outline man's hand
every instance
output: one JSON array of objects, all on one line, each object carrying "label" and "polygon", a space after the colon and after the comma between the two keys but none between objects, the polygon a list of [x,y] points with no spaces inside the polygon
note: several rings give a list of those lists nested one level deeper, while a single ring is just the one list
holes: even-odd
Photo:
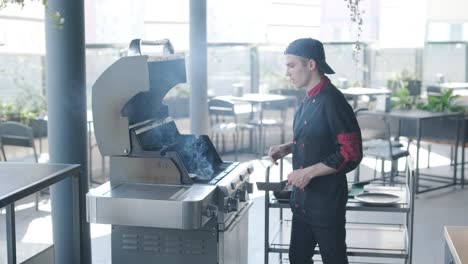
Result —
[{"label": "man's hand", "polygon": [[304,190],[305,188],[313,178],[328,175],[332,175],[339,170],[329,167],[323,163],[318,163],[302,169],[298,169],[291,172],[288,176],[288,183],[297,187]]},{"label": "man's hand", "polygon": [[313,177],[313,175],[310,171],[310,167],[308,168],[302,169],[298,169],[291,172],[288,176],[288,184],[290,184],[295,186],[302,190],[306,189],[305,188],[309,183]]},{"label": "man's hand", "polygon": [[278,165],[278,164],[277,160],[282,158],[286,156],[291,153],[292,149],[292,143],[284,143],[286,144],[277,145],[270,147],[268,154],[269,159],[270,159],[273,164]]}]

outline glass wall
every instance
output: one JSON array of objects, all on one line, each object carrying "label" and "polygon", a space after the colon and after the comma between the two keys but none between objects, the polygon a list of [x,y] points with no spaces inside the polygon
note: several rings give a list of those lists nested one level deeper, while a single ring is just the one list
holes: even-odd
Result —
[{"label": "glass wall", "polygon": [[[371,45],[365,46],[363,51],[358,54],[359,58],[358,65],[353,59],[352,44],[348,43],[326,43],[325,46],[327,61],[331,67],[335,70],[336,74],[329,76],[335,85],[339,86],[341,77],[348,80],[348,85],[363,85],[375,88],[386,87],[389,79],[396,78],[404,72],[419,79],[421,78],[421,66],[422,50],[413,48],[378,49]],[[277,89],[291,88],[291,84],[286,76],[285,58],[283,54],[284,46],[259,46],[259,53],[260,81],[260,91],[266,92]]]},{"label": "glass wall", "polygon": [[[349,84],[366,84],[366,77],[370,86],[375,88],[387,86],[387,81],[405,73],[423,80],[423,88],[429,84],[436,82],[437,76],[443,76],[446,81],[461,82],[468,81],[467,76],[467,43],[461,42],[447,43],[436,43],[432,42],[426,44],[425,49],[409,48],[375,48],[371,45],[359,54],[360,58],[358,67],[352,57],[352,44],[325,44],[327,60],[337,74],[329,76],[335,84],[339,84],[339,78],[346,78]],[[39,54],[28,54],[0,53],[0,100],[5,104],[18,104],[17,101],[29,101],[36,96],[38,101],[46,98],[45,89],[44,56]],[[208,89],[210,95],[232,94],[232,84],[241,83],[244,87],[244,92],[251,92],[251,50],[253,46],[244,45],[224,46],[220,45],[210,47],[208,53]],[[285,72],[283,45],[262,45],[258,47],[259,79],[259,92],[267,92],[272,90],[286,88],[291,86]],[[86,52],[86,63],[88,102],[90,101],[92,86],[101,73],[121,56],[124,56],[125,45],[88,45]]]},{"label": "glass wall", "polygon": [[[210,96],[225,95],[232,94],[233,90],[233,84],[240,83],[244,88],[244,92],[251,92],[250,75],[250,46],[213,46],[208,49],[208,95]],[[196,68],[196,65],[191,66]]]},{"label": "glass wall", "polygon": [[371,85],[373,88],[386,87],[388,80],[396,79],[403,75],[406,76],[410,76],[419,79],[421,78],[421,63],[422,49],[410,48],[390,48],[380,49],[370,49],[371,59],[370,69],[371,73]]},{"label": "glass wall", "polygon": [[[353,42],[335,42],[340,41],[353,41],[356,36],[350,29],[349,12],[343,0],[279,0],[239,1],[235,3],[225,0],[219,1],[211,0],[207,2],[208,40],[211,45],[208,52],[208,88],[210,95],[232,94],[232,84],[241,82],[246,92],[252,91],[252,79],[257,73],[251,73],[252,54],[251,47],[258,47],[259,91],[264,92],[290,86],[285,74],[283,50],[290,41],[299,37],[316,37],[324,40],[327,60],[337,73],[330,78],[338,85],[340,78],[348,79],[348,83],[376,87],[386,86],[387,81],[404,71],[423,80],[425,85],[434,82],[437,75],[444,75],[446,81],[467,81],[466,48],[464,41],[468,40],[468,23],[464,21],[426,21],[424,9],[426,5],[425,1],[384,0],[365,2],[361,7],[365,12],[362,39],[368,41],[369,46],[359,54],[358,65],[353,59]],[[86,50],[87,94],[100,73],[121,55],[120,48],[107,48],[100,43],[119,43],[123,49],[133,37],[152,39],[170,38],[177,51],[187,51],[189,47],[189,2],[182,0],[169,2],[161,0],[146,0],[137,5],[129,0],[123,0],[116,3],[110,0],[96,1],[86,0],[86,42],[95,46]],[[30,94],[44,95],[44,11],[41,3],[28,3],[23,9],[16,7],[0,10],[0,101],[12,101],[26,89],[31,90]],[[430,42],[424,47],[424,35],[428,41],[462,41],[458,42],[437,43]],[[249,47],[240,43],[253,43]],[[402,25],[406,27],[406,32],[401,31]]]},{"label": "glass wall", "polygon": [[461,42],[430,42],[425,45],[424,54],[423,85],[426,85],[434,83],[438,80],[438,76],[443,76],[444,81],[449,82],[463,82],[468,81],[467,76],[467,43]]},{"label": "glass wall", "polygon": [[284,46],[262,46],[258,48],[259,64],[259,93],[265,93],[270,92],[274,90],[281,89],[290,88],[292,87],[290,82],[286,75],[286,63],[284,55]]},{"label": "glass wall", "polygon": [[0,103],[3,103],[4,107],[7,105],[17,108],[32,106],[45,98],[45,87],[44,64],[44,55],[28,54],[0,53]]},{"label": "glass wall", "polygon": [[[343,78],[348,80],[349,85],[365,85],[367,81],[368,75],[367,71],[368,67],[367,56],[365,53],[369,52],[363,43],[363,51],[358,54],[358,63],[356,68],[356,61],[353,60],[353,43],[338,43],[324,43],[326,58],[329,65],[335,70],[336,74],[329,76],[334,83],[338,85],[338,79]],[[292,88],[291,84],[286,76],[286,70],[284,52],[285,46],[270,46],[259,46],[260,90],[264,92],[279,89]]]},{"label": "glass wall", "polygon": [[360,45],[362,49],[357,55],[357,64],[353,57],[353,50],[354,44],[348,42],[342,43],[336,42],[338,43],[329,42],[331,43],[324,43],[324,46],[326,55],[326,59],[328,63],[334,70],[336,74],[329,76],[336,85],[338,83],[338,79],[343,78],[347,79],[349,85],[360,86],[367,86],[367,72],[368,68],[367,55],[366,56],[367,49],[365,44]]},{"label": "glass wall", "polygon": [[427,25],[427,41],[434,42],[439,41],[468,41],[468,22],[444,22],[438,21],[436,22],[429,22]]},{"label": "glass wall", "polygon": [[112,64],[120,57],[124,55],[125,50],[124,46],[112,45],[104,45],[89,45],[86,49],[86,84],[88,105],[88,109],[92,108],[91,107],[91,103],[92,87],[99,76]]}]

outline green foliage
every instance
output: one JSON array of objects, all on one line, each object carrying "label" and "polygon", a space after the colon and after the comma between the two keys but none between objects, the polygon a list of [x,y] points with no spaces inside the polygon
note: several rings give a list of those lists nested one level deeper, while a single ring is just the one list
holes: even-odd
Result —
[{"label": "green foliage", "polygon": [[394,75],[394,77],[389,79],[387,83],[388,88],[393,91],[398,91],[396,90],[404,88],[408,89],[409,83],[409,82],[413,81],[417,81],[418,79],[405,68],[406,69],[403,69],[401,73]]},{"label": "green foliage", "polygon": [[392,100],[392,108],[402,109],[403,110],[407,110],[412,108],[415,102],[415,98],[411,96],[409,90],[406,88],[399,88],[393,95],[393,96],[395,100]]},{"label": "green foliage", "polygon": [[19,121],[27,125],[30,125],[31,120],[44,118],[46,114],[45,106],[33,109],[27,108],[22,107],[21,105],[8,103],[0,103],[0,120],[7,120]]},{"label": "green foliage", "polygon": [[14,116],[19,116],[19,113],[14,105],[7,103],[0,102],[0,120],[2,119],[6,120],[10,120],[14,118],[16,117]]},{"label": "green foliage", "polygon": [[[387,85],[390,90],[393,91],[392,98],[392,108],[396,108],[406,110],[414,108],[416,105],[417,96],[412,96],[411,94],[412,92],[415,94],[420,92],[420,81],[412,74],[406,69],[403,69],[401,73],[397,74],[392,78],[387,81]],[[410,89],[412,89],[411,93]]]},{"label": "green foliage", "polygon": [[361,81],[357,80],[351,82],[349,87],[363,87],[363,85]]},{"label": "green foliage", "polygon": [[362,33],[363,21],[364,21],[362,16],[365,12],[359,5],[362,0],[345,0],[347,7],[350,12],[350,14],[351,26],[355,25],[356,29],[356,34],[357,34],[355,43],[353,47],[353,59],[356,63],[356,65],[359,61],[359,60],[358,56],[362,48],[361,45],[360,41]]},{"label": "green foliage", "polygon": [[0,102],[0,119],[9,120],[20,121],[25,124],[29,126],[30,121],[34,119],[39,119],[45,117],[47,112],[46,105],[46,100],[45,96],[41,94],[39,89],[23,81],[18,79],[14,79],[16,86],[20,91],[14,100],[7,102]]},{"label": "green foliage", "polygon": [[[30,0],[33,1],[41,1],[42,5],[45,7],[45,11],[48,17],[51,19],[53,27],[59,29],[63,29],[63,26],[65,22],[65,20],[58,11],[54,11],[50,8],[47,0]],[[25,0],[0,0],[0,10],[12,5],[17,5],[23,8],[25,4]]]},{"label": "green foliage", "polygon": [[39,114],[35,112],[22,112],[21,115],[21,122],[27,125],[30,125],[31,121],[34,120],[39,119]]},{"label": "green foliage", "polygon": [[443,90],[441,95],[439,96],[430,96],[429,95],[427,104],[420,103],[417,107],[420,109],[429,111],[434,112],[455,112],[464,111],[464,107],[459,105],[454,102],[459,96],[457,95],[453,95],[453,90],[449,89],[447,90]]},{"label": "green foliage", "polygon": [[8,5],[12,4],[16,4],[22,6],[20,7],[24,7],[24,0],[0,0],[0,9],[6,8]]}]

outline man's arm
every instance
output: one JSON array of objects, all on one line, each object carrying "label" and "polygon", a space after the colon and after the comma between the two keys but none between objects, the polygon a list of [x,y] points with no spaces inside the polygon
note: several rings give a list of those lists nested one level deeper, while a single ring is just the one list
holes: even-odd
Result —
[{"label": "man's arm", "polygon": [[338,171],[337,169],[328,166],[323,163],[318,163],[305,168],[292,171],[288,176],[288,183],[297,187],[303,190],[307,185],[313,178],[328,175],[332,175]]},{"label": "man's arm", "polygon": [[286,156],[292,152],[293,146],[293,142],[289,142],[279,145],[277,145],[270,147],[268,155],[270,159],[273,164],[278,165],[277,160],[282,158]]},{"label": "man's arm", "polygon": [[346,173],[350,172],[358,166],[362,159],[363,154],[362,151],[362,142],[360,129],[352,108],[344,99],[344,97],[339,97],[327,104],[325,109],[328,125],[332,134],[335,138],[336,150],[328,156],[324,158],[321,162],[328,167],[334,168],[338,171]]}]

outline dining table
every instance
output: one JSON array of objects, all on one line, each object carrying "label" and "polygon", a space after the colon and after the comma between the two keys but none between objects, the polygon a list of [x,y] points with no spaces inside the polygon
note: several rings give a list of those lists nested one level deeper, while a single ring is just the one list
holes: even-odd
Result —
[{"label": "dining table", "polygon": [[[382,112],[366,111],[366,113],[386,116],[388,118],[396,119],[397,123],[396,132],[396,138],[403,136],[416,139],[415,174],[415,193],[422,193],[457,185],[457,169],[458,163],[457,159],[458,153],[458,146],[461,144],[460,131],[464,131],[464,126],[463,113],[457,112],[432,112],[420,110],[393,110],[389,112]],[[423,137],[428,131],[424,131],[424,129],[431,128],[431,125],[438,120],[445,120],[455,121],[455,129],[445,132],[433,129],[432,133],[438,133],[437,138],[451,138],[455,147],[454,162],[454,166],[452,179],[442,176],[425,173],[420,172],[420,165],[419,163],[421,142]],[[461,160],[461,176],[460,183],[463,187],[465,183],[464,174],[464,151],[462,151]],[[402,122],[415,123],[415,131],[403,131]],[[424,180],[428,182],[438,183],[439,185],[434,187],[430,186],[421,186],[420,181]],[[444,132],[444,135],[439,134]],[[404,133],[410,133],[408,135]]]},{"label": "dining table", "polygon": [[445,82],[438,85],[442,88],[454,90],[467,89],[468,89],[468,82]]},{"label": "dining table", "polygon": [[[74,164],[51,164],[0,162],[0,208],[5,209],[6,229],[6,234],[7,264],[13,264],[25,262],[23,255],[17,257],[16,218],[15,202],[20,200],[43,189],[65,180],[71,178],[72,194],[73,198],[70,205],[73,213],[68,220],[72,221],[75,225],[73,231],[69,234],[73,235],[73,240],[78,241],[77,245],[84,244],[85,239],[89,239],[89,235],[83,234],[86,224],[86,209],[84,188],[83,183],[87,181],[82,180],[81,166]],[[84,259],[84,250],[81,245],[74,248],[74,253],[77,259]],[[57,210],[63,210],[60,206],[52,208],[53,213]],[[32,260],[27,263],[37,263]],[[59,213],[65,216],[64,212]]]},{"label": "dining table", "polygon": [[[252,106],[257,106],[258,111],[259,115],[259,130],[258,151],[257,155],[262,157],[264,149],[263,139],[264,123],[263,125],[264,109],[266,104],[278,102],[296,102],[296,97],[292,96],[264,93],[247,93],[240,96],[227,95],[221,96],[217,96],[213,98],[216,99],[227,100],[231,101],[236,102],[250,103]],[[253,107],[251,109],[251,120],[253,117]]]}]

